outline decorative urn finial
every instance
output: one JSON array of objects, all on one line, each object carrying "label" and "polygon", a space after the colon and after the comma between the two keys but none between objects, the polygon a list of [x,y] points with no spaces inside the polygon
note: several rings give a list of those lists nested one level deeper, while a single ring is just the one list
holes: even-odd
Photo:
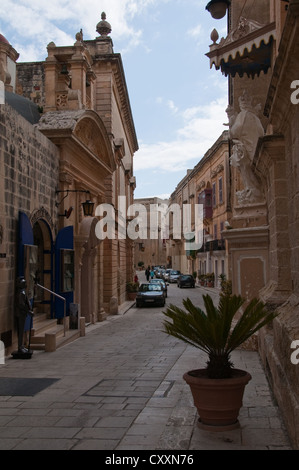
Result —
[{"label": "decorative urn finial", "polygon": [[211,33],[210,37],[213,42],[213,44],[215,44],[219,38],[219,36],[218,31],[214,28],[212,32]]},{"label": "decorative urn finial", "polygon": [[103,37],[107,37],[111,32],[112,31],[110,23],[109,24],[106,20],[106,13],[104,12],[102,12],[101,16],[101,20],[97,25],[96,31]]}]

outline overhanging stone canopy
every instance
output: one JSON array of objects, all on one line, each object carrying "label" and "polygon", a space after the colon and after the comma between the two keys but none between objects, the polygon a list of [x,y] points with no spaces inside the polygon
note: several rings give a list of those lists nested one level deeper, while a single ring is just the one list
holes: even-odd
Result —
[{"label": "overhanging stone canopy", "polygon": [[272,47],[276,36],[275,29],[275,23],[271,23],[264,25],[252,20],[241,17],[238,26],[227,35],[226,39],[222,38],[219,43],[216,42],[219,37],[217,31],[213,30],[211,37],[213,43],[210,47],[210,52],[206,54],[210,60],[210,69],[214,64],[217,71],[220,69],[225,76],[229,75],[233,77],[237,74],[241,77],[245,75],[252,78],[256,75],[258,76],[262,70],[265,74],[271,66]]},{"label": "overhanging stone canopy", "polygon": [[84,154],[88,155],[93,163],[99,165],[106,174],[111,174],[116,169],[115,158],[113,152],[111,143],[105,127],[100,117],[93,110],[79,110],[71,111],[68,110],[64,111],[51,111],[44,114],[36,126],[38,129],[57,145],[62,146],[67,142],[71,143]]}]

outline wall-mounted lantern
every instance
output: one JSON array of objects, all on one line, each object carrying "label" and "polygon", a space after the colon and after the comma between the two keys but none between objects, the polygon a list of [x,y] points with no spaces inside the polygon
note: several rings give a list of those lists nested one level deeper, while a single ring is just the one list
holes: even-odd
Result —
[{"label": "wall-mounted lantern", "polygon": [[[84,216],[91,216],[93,215],[93,211],[94,203],[89,199],[82,203],[82,204]],[[72,192],[73,193],[77,193],[79,192],[84,193],[88,193],[90,196],[90,192],[87,190],[58,190],[57,189],[56,194],[61,193],[66,193],[66,195],[64,196],[60,202],[56,203],[57,208],[65,198]],[[67,210],[65,210],[64,214],[59,214],[59,216],[69,218],[72,212],[73,208],[71,207]]]}]

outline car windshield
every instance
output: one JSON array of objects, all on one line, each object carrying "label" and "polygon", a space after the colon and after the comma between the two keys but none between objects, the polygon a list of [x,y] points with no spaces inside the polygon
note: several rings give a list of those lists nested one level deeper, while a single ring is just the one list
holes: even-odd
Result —
[{"label": "car windshield", "polygon": [[180,274],[180,271],[171,271],[170,275],[171,274],[172,275],[176,275]]},{"label": "car windshield", "polygon": [[181,279],[191,279],[192,276],[190,275],[183,275],[182,274]]},{"label": "car windshield", "polygon": [[140,290],[141,292],[156,291],[161,291],[161,285],[157,283],[153,283],[151,284],[143,284],[140,286]]}]

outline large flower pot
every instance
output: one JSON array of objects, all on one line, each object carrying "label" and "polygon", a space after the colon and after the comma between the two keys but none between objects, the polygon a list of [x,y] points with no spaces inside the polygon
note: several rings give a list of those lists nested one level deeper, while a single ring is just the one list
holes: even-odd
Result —
[{"label": "large flower pot", "polygon": [[127,292],[127,299],[130,300],[135,300],[137,295],[137,292]]},{"label": "large flower pot", "polygon": [[186,382],[190,387],[195,405],[197,409],[199,416],[198,424],[201,428],[214,431],[221,431],[234,429],[239,427],[238,417],[240,408],[242,407],[242,403],[245,386],[251,379],[251,375],[245,371],[234,369],[232,378],[226,379],[208,379],[205,368],[186,372],[183,377]]}]

